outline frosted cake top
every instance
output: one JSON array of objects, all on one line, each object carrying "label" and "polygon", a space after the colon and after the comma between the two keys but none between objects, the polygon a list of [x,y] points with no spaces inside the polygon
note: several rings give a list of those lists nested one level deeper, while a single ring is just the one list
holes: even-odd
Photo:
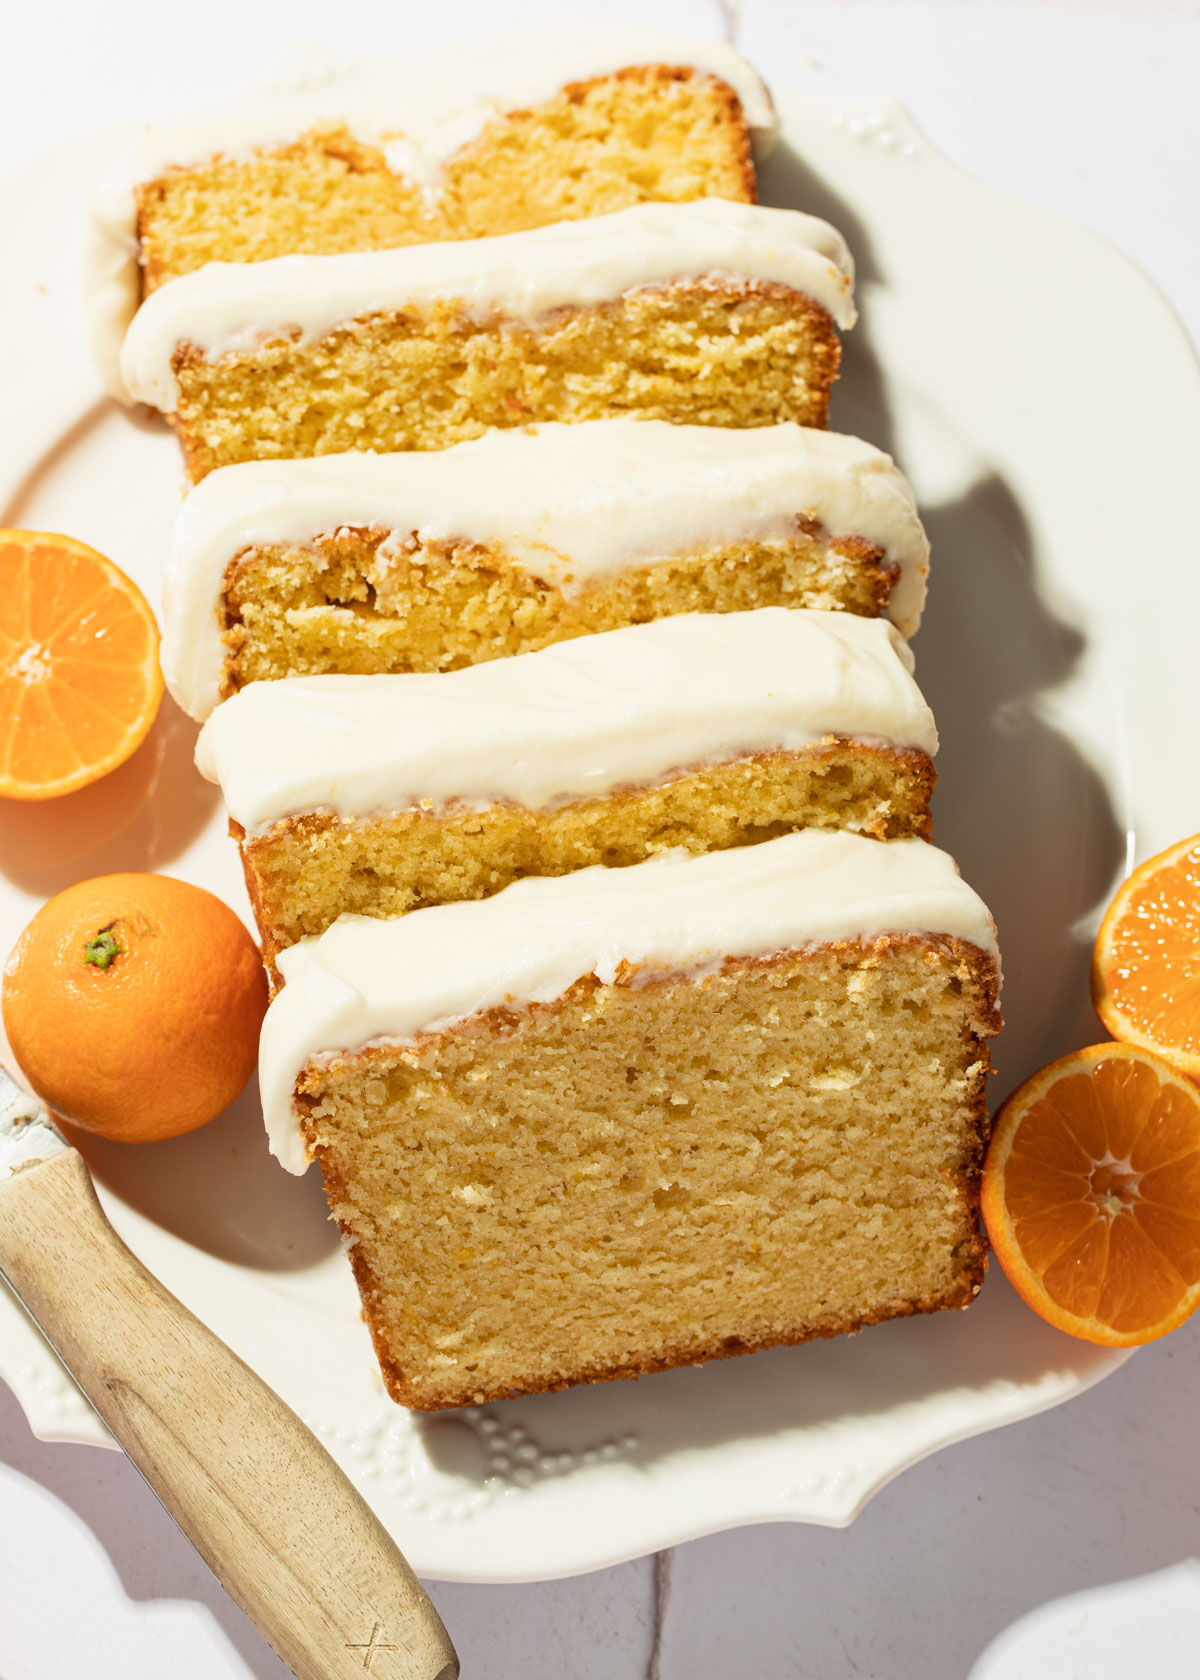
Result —
[{"label": "frosted cake top", "polygon": [[293,946],[278,958],[287,983],[268,1009],[259,1050],[263,1111],[272,1150],[288,1170],[303,1173],[308,1161],[293,1102],[296,1079],[312,1058],[444,1029],[488,1010],[554,1000],[587,975],[612,984],[625,964],[662,974],[711,972],[728,957],[761,956],[841,939],[930,934],[957,937],[996,957],[995,927],[983,902],[961,879],[952,858],[917,838],[882,843],[846,833],[806,830],[771,841],[694,858],[674,853],[623,869],[593,867],[564,877],[523,879],[490,899],[419,910],[393,921],[344,916],[319,938]]},{"label": "frosted cake top", "polygon": [[763,154],[774,141],[778,125],[768,92],[755,70],[723,43],[683,39],[614,22],[559,22],[542,24],[446,48],[367,63],[340,60],[331,54],[310,53],[303,64],[192,119],[145,127],[116,158],[95,201],[85,279],[92,346],[110,391],[120,397],[119,348],[140,299],[135,189],[172,166],[190,167],[216,155],[239,159],[293,140],[316,127],[342,124],[361,142],[379,146],[392,169],[435,196],[445,159],[474,140],[493,117],[546,102],[565,86],[635,65],[660,64],[691,68],[724,80],[737,95],[756,150]]},{"label": "frosted cake top", "polygon": [[217,708],[200,734],[196,760],[203,774],[220,784],[230,816],[251,834],[290,816],[322,810],[350,819],[405,809],[481,808],[499,801],[538,811],[605,795],[620,787],[657,784],[683,771],[748,755],[804,749],[837,738],[934,754],[938,743],[933,718],[911,676],[911,652],[890,623],[841,613],[777,608],[730,614],[685,615],[563,642],[543,650],[438,675],[306,677],[254,683]]}]

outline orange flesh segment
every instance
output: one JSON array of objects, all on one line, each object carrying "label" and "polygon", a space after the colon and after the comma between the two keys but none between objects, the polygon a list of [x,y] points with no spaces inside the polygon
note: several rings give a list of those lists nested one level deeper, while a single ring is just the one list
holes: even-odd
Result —
[{"label": "orange flesh segment", "polygon": [[1125,884],[1106,917],[1097,946],[1096,1002],[1106,1026],[1119,1038],[1145,1043],[1200,1067],[1200,837],[1151,860]]},{"label": "orange flesh segment", "polygon": [[99,554],[67,538],[24,532],[0,532],[0,795],[18,798],[50,797],[86,785],[125,760],[149,731],[162,693],[157,630],[151,611],[135,585]]},{"label": "orange flesh segment", "polygon": [[1176,1326],[1200,1301],[1200,1095],[1156,1056],[1122,1046],[1100,1047],[1070,1056],[1027,1083],[1039,1088],[1025,1104],[1020,1089],[1002,1109],[985,1176],[984,1206],[996,1253],[1021,1295],[1051,1322],[1087,1339],[1119,1345],[1148,1340]]}]

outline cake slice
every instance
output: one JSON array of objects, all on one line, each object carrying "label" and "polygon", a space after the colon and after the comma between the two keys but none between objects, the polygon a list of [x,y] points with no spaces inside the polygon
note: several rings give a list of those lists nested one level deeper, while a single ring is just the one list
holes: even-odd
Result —
[{"label": "cake slice", "polygon": [[880,844],[849,834],[806,831],[740,850],[522,881],[486,901],[433,908],[393,921],[349,917],[281,958],[288,982],[267,1011],[259,1069],[272,1150],[294,1172],[316,1155],[357,1279],[385,1381],[394,1399],[427,1410],[645,1372],[850,1331],[896,1316],[970,1304],[982,1280],[986,1251],[978,1220],[978,1170],[987,1132],[985,1040],[998,1029],[999,964],[990,916],[945,855],[917,839]]},{"label": "cake slice", "polygon": [[89,286],[95,347],[116,388],[120,340],[141,298],[165,281],[214,261],[246,262],[295,253],[326,254],[509,232],[653,201],[682,201],[711,196],[753,202],[756,190],[751,144],[769,145],[777,128],[769,97],[756,73],[724,44],[679,39],[617,24],[550,23],[446,50],[407,54],[402,60],[327,67],[288,86],[259,87],[204,117],[148,129],[114,161],[94,208]]},{"label": "cake slice", "polygon": [[560,875],[595,864],[630,865],[671,847],[700,852],[753,844],[799,827],[846,828],[881,839],[929,833],[936,727],[911,675],[911,653],[891,625],[848,615],[772,608],[742,614],[684,616],[564,643],[546,650],[438,676],[300,678],[252,685],[218,708],[200,733],[196,763],[223,791],[270,969],[286,946],[321,933],[343,912],[393,917],[427,905],[486,897],[524,875]]},{"label": "cake slice", "polygon": [[179,519],[165,590],[164,675],[177,703],[198,720],[247,682],[308,674],[437,671],[530,651],[578,635],[690,611],[726,611],[778,605],[837,609],[869,616],[886,612],[906,637],[916,632],[925,593],[929,549],[909,485],[887,456],[860,440],[788,424],[742,430],[611,420],[502,430],[438,453],[360,454],[220,468],[192,492]]},{"label": "cake slice", "polygon": [[283,257],[250,264],[211,264],[158,287],[134,316],[122,348],[122,377],[131,396],[171,415],[192,481],[230,462],[321,455],[352,449],[440,449],[495,428],[545,420],[574,421],[623,416],[715,425],[824,424],[840,354],[836,328],[853,324],[852,264],[843,240],[829,224],[797,212],[704,198],[693,203],[639,205],[603,216],[487,238],[344,255]]}]

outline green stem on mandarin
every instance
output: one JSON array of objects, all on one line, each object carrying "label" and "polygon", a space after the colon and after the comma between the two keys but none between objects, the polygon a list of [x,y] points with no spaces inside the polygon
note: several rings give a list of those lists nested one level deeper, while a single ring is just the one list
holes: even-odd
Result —
[{"label": "green stem on mandarin", "polygon": [[117,956],[124,954],[124,947],[121,946],[112,930],[116,926],[115,921],[97,932],[84,946],[84,962],[105,972]]}]

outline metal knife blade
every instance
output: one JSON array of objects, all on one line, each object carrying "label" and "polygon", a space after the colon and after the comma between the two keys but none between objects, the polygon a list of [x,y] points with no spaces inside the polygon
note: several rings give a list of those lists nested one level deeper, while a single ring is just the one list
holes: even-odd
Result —
[{"label": "metal knife blade", "polygon": [[69,1146],[38,1101],[23,1090],[12,1078],[4,1068],[0,1066],[0,1181],[19,1169],[51,1158]]}]

